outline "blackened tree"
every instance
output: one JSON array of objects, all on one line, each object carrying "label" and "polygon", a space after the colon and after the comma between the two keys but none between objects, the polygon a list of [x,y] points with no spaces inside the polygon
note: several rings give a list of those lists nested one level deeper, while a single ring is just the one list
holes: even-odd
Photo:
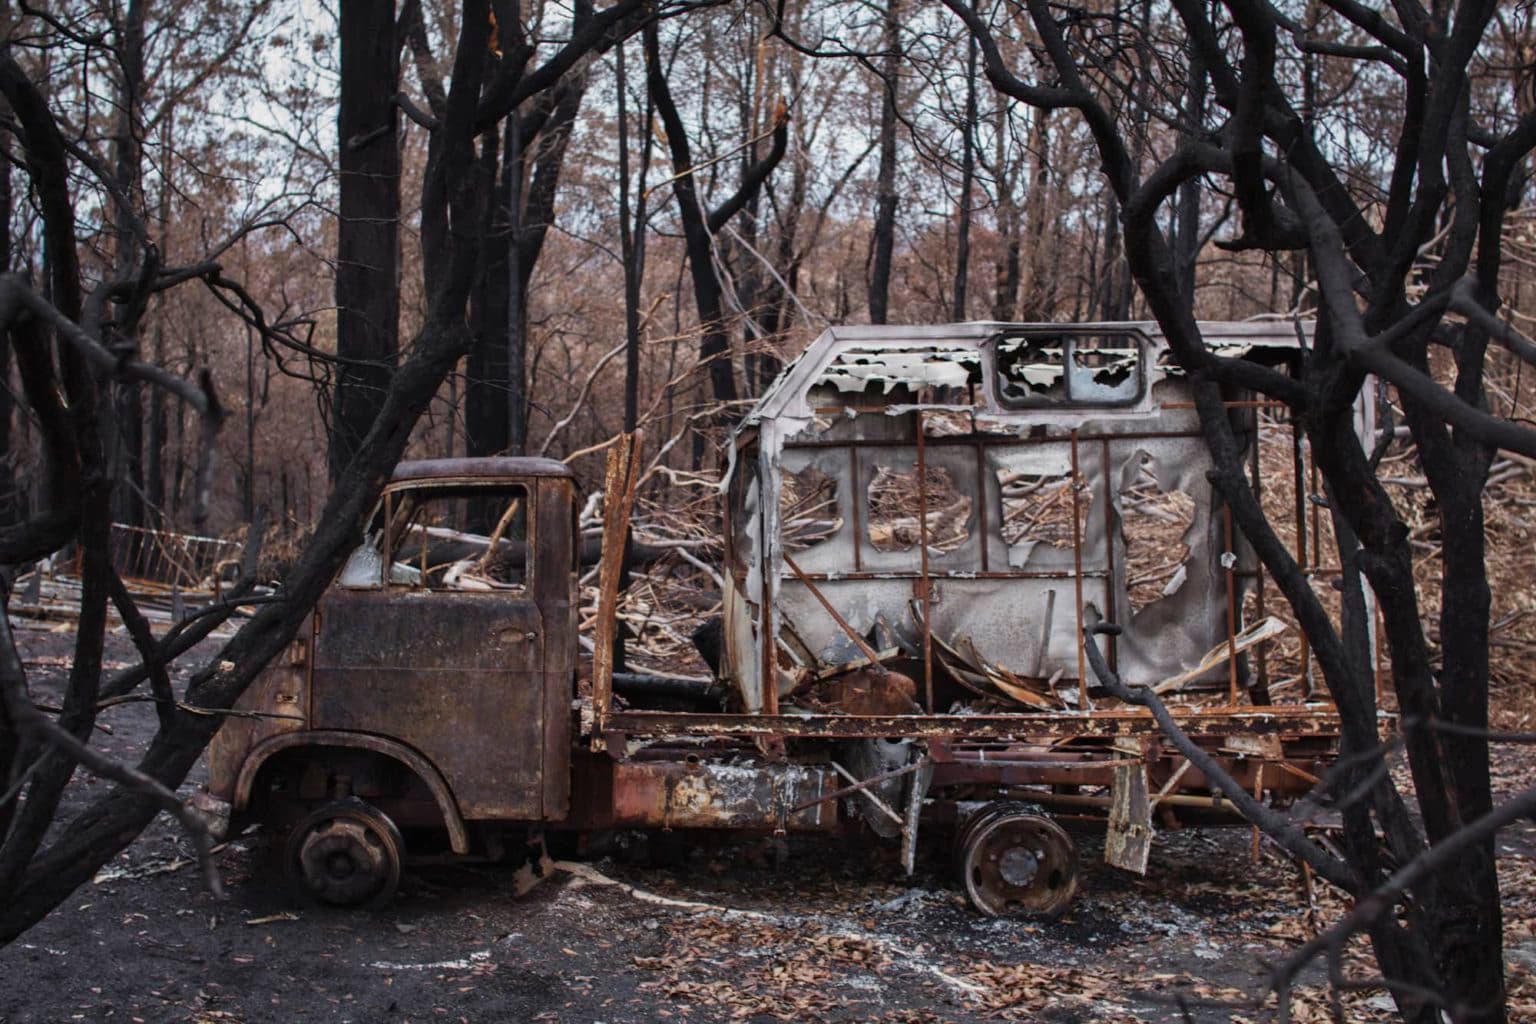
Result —
[{"label": "blackened tree", "polygon": [[721,276],[715,238],[731,220],[739,214],[760,191],[784,155],[788,141],[789,113],[781,102],[774,117],[769,151],[759,160],[745,167],[735,190],[711,209],[704,205],[688,131],[673,95],[662,56],[659,30],[652,24],[643,33],[649,95],[664,131],[674,167],[671,185],[681,224],[700,325],[699,360],[706,366],[714,400],[723,405],[736,401],[738,394],[731,354],[730,325],[726,309],[726,285]]},{"label": "blackened tree", "polygon": [[[264,602],[176,694],[166,665],[201,641],[249,592],[238,586],[212,611],[156,637],[111,568],[107,532],[111,490],[122,482],[107,470],[97,410],[114,381],[134,380],[169,391],[201,415],[208,455],[222,414],[208,380],[185,381],[155,365],[115,353],[104,345],[114,308],[193,280],[231,289],[216,262],[164,268],[150,260],[131,281],[110,277],[86,291],[71,174],[81,155],[68,146],[47,99],[9,48],[0,53],[0,92],[12,108],[25,171],[38,198],[48,257],[46,294],[18,277],[0,277],[0,328],[9,331],[26,401],[38,425],[47,480],[44,509],[17,526],[0,528],[0,564],[26,563],[73,541],[81,550],[82,592],[78,633],[61,715],[56,717],[33,706],[23,665],[4,614],[0,614],[0,822],[0,943],[8,942],[38,921],[135,837],[162,810],[172,810],[196,830],[174,793],[216,730],[221,718],[269,660],[283,650],[361,535],[364,522],[422,413],[474,342],[465,314],[480,265],[493,184],[476,158],[476,141],[520,105],[555,89],[585,57],[606,50],[648,20],[691,7],[620,0],[603,9],[578,3],[559,44],[539,62],[527,47],[499,45],[492,26],[516,24],[516,5],[486,0],[464,0],[451,77],[438,116],[411,105],[430,134],[421,205],[425,316],[382,394],[377,413],[337,477],[313,533],[274,597]],[[136,765],[117,763],[89,744],[100,701],[127,695],[147,684],[160,716],[158,730]],[[115,603],[141,654],[141,664],[109,676],[103,674],[102,651],[108,601]],[[62,792],[79,765],[115,784],[65,820],[57,820]]]},{"label": "blackened tree", "polygon": [[[1078,116],[1092,135],[1118,215],[1124,253],[1141,296],[1191,380],[1218,491],[1296,613],[1342,719],[1342,767],[1327,781],[1343,815],[1342,855],[1330,853],[1244,795],[1241,802],[1270,835],[1360,902],[1346,925],[1368,932],[1385,979],[1405,1020],[1503,1020],[1501,907],[1493,840],[1496,827],[1529,810],[1531,793],[1495,809],[1488,751],[1489,616],[1482,492],[1497,451],[1536,455],[1536,430],[1492,408],[1484,380],[1496,360],[1536,361],[1536,345],[1499,319],[1503,221],[1526,185],[1522,169],[1536,141],[1536,117],[1510,91],[1529,87],[1531,69],[1501,70],[1489,28],[1498,6],[1490,0],[1423,6],[1412,0],[1383,11],[1348,0],[1323,0],[1304,24],[1293,6],[1261,0],[1174,0],[1163,18],[1134,5],[1106,8],[1021,0],[973,8],[961,0],[944,2],[977,40],[991,85],[1014,102]],[[1215,189],[1233,198],[1241,220],[1220,245],[1301,265],[1316,300],[1316,331],[1291,376],[1211,351],[1194,317],[1192,238],[1165,235],[1166,205],[1199,210],[1190,193]],[[1343,615],[1337,627],[1264,516],[1241,461],[1243,444],[1223,403],[1235,388],[1284,401],[1312,446],[1339,542]],[[1355,402],[1374,375],[1392,387],[1432,493],[1443,539],[1438,652],[1431,650],[1415,589],[1408,528],[1377,472],[1395,425],[1362,439],[1353,426]],[[1417,813],[1384,768],[1369,638],[1367,584],[1380,610]],[[1378,150],[1358,106],[1329,110],[1306,72],[1322,66],[1366,84],[1392,114],[1376,124],[1388,142]],[[1160,96],[1136,85],[1155,62],[1158,80],[1189,84]],[[1431,354],[1444,351],[1449,373],[1432,373]],[[1283,989],[1296,972],[1292,964],[1275,976]],[[1151,694],[1126,692],[1127,698],[1157,706]]]},{"label": "blackened tree", "polygon": [[367,434],[381,406],[397,354],[400,310],[399,266],[400,166],[397,103],[401,41],[397,36],[394,4],[368,0],[343,0],[338,9],[340,56],[340,94],[338,108],[339,215],[337,220],[336,293],[336,371],[331,413],[330,476],[337,481]]}]

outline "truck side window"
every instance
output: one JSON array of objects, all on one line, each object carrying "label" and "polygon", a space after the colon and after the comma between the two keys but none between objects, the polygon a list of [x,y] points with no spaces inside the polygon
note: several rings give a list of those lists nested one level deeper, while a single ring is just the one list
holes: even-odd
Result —
[{"label": "truck side window", "polygon": [[[521,485],[500,485],[493,487],[424,487],[395,494],[398,510],[390,529],[391,583],[424,589],[511,594],[525,592],[530,584],[531,509],[529,491]],[[491,525],[487,532],[472,530],[469,524],[488,521]]]}]

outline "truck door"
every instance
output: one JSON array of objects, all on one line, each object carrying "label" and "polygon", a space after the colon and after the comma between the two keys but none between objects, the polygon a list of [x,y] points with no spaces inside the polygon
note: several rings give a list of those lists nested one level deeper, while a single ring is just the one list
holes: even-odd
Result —
[{"label": "truck door", "polygon": [[543,774],[547,705],[544,694],[545,626],[533,582],[538,544],[535,488],[503,482],[480,486],[422,484],[387,492],[371,533],[318,606],[310,715],[312,727],[372,733],[398,739],[425,755],[443,773],[466,819],[539,819],[565,810],[545,805]]}]

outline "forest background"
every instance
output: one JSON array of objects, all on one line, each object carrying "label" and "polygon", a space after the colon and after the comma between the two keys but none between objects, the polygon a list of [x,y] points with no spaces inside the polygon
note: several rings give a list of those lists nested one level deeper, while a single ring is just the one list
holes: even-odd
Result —
[{"label": "forest background", "polygon": [[[0,940],[24,928],[156,813],[166,794],[81,750],[103,692],[163,683],[163,726],[142,765],[157,783],[178,784],[213,728],[172,707],[162,670],[180,641],[135,635],[144,666],[101,687],[101,634],[109,601],[133,618],[106,555],[110,522],[224,535],[262,521],[266,574],[285,583],[188,686],[187,703],[222,709],[290,636],[351,545],[380,482],[397,458],[522,453],[568,458],[590,489],[601,442],[636,425],[649,434],[647,507],[697,524],[674,548],[707,549],[724,432],[781,367],[827,324],[1158,319],[1194,384],[1219,489],[1297,613],[1345,721],[1346,748],[1380,760],[1361,580],[1379,596],[1424,832],[1383,770],[1340,792],[1349,846],[1343,861],[1295,839],[1336,885],[1362,895],[1400,861],[1425,864],[1406,925],[1369,924],[1386,972],[1401,982],[1433,970],[1456,1000],[1497,999],[1498,915],[1491,832],[1525,803],[1492,810],[1488,784],[1489,681],[1519,716],[1532,641],[1531,466],[1533,212],[1527,158],[1536,141],[1536,43],[1530,3],[1393,4],[1393,18],[1349,0],[1313,4],[977,3],[585,3],[173,2],[129,1],[7,6],[0,205],[6,391],[0,394],[0,563],[23,564],[74,539],[83,553],[81,619],[69,696],[56,724],[25,701],[25,671],[0,657],[6,714],[0,744],[26,800],[0,803],[0,890],[37,878],[0,921]],[[1249,387],[1286,402],[1306,432],[1338,541],[1340,577],[1316,591],[1273,537],[1236,464],[1217,385]],[[1191,320],[1316,315],[1320,331],[1295,380],[1205,351]],[[129,786],[134,800],[93,806],[49,847],[41,843],[77,759]],[[1348,411],[1370,372],[1384,432],[1363,452]],[[1394,991],[1410,1019],[1438,1019],[1434,998]],[[1459,873],[1438,860],[1461,843],[1479,852]],[[1322,613],[1325,598],[1343,603],[1337,629]]]}]

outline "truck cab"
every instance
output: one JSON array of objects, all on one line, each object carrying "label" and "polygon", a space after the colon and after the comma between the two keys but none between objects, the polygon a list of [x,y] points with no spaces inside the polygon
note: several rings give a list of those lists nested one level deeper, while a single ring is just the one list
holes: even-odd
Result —
[{"label": "truck cab", "polygon": [[285,855],[289,867],[315,896],[338,904],[386,898],[398,878],[406,831],[445,837],[453,853],[485,852],[496,845],[494,823],[561,820],[569,810],[576,638],[576,484],[563,463],[537,458],[474,458],[401,463],[386,486],[363,539],[318,603],[288,652],[254,683],[210,748],[210,794],[229,803],[234,819],[257,818],[291,832]]}]

